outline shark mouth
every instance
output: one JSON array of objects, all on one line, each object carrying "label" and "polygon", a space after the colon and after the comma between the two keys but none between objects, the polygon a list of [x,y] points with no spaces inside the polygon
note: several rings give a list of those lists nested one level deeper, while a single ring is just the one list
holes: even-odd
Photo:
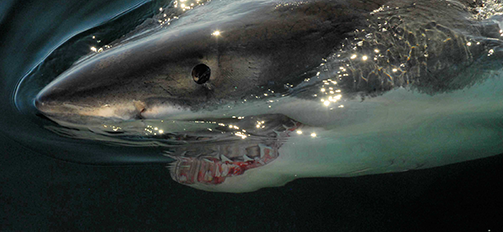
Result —
[{"label": "shark mouth", "polygon": [[215,142],[200,144],[192,144],[166,154],[175,160],[169,167],[171,176],[173,180],[179,183],[187,185],[199,184],[212,185],[217,185],[223,183],[227,178],[242,175],[248,170],[261,167],[270,163],[279,157],[279,149],[292,132],[302,127],[301,123],[288,119],[288,121],[280,120],[283,122],[273,128],[269,128],[266,133],[249,133],[250,137],[233,141]]}]

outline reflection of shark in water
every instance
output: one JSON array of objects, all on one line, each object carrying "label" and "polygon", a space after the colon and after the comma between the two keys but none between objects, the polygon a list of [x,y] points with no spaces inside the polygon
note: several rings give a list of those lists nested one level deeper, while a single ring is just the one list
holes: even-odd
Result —
[{"label": "reflection of shark in water", "polygon": [[503,114],[503,81],[498,77],[501,57],[500,29],[497,18],[479,19],[474,15],[478,5],[467,0],[423,0],[417,1],[357,0],[353,1],[213,1],[188,11],[166,28],[131,40],[77,64],[46,87],[37,97],[36,106],[41,112],[62,125],[70,127],[111,128],[125,132],[137,130],[166,141],[167,153],[178,161],[170,166],[172,176],[176,181],[206,190],[240,192],[281,185],[296,178],[324,176],[349,176],[390,172],[432,167],[503,153],[501,122]]}]

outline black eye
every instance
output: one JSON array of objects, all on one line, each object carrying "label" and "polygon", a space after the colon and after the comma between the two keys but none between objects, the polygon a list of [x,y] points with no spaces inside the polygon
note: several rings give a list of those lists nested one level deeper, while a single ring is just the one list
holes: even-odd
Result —
[{"label": "black eye", "polygon": [[194,81],[198,84],[202,84],[206,82],[210,79],[211,74],[211,70],[207,65],[203,64],[197,64],[192,70],[192,76]]}]

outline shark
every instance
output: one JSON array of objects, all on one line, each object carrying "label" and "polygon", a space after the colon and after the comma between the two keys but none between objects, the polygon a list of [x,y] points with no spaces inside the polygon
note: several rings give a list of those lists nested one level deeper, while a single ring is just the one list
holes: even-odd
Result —
[{"label": "shark", "polygon": [[161,149],[163,154],[175,160],[168,165],[171,178],[177,182],[202,190],[228,192],[249,192],[265,187],[281,186],[298,178],[321,177],[344,177],[397,172],[436,167],[496,155],[503,152],[503,81],[501,77],[502,59],[502,19],[498,12],[487,10],[494,2],[463,0],[310,0],[214,1],[174,1],[169,9],[184,12],[176,16],[162,12],[155,30],[140,30],[111,46],[79,61],[42,89],[34,101],[36,108],[45,116],[62,126],[105,135],[105,139],[126,141],[137,138]]}]

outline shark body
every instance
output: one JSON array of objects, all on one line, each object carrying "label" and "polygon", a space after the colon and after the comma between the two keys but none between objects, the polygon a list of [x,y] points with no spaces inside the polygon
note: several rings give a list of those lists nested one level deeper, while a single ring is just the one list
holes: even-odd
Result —
[{"label": "shark body", "polygon": [[[36,106],[43,114],[64,126],[93,128],[112,123],[125,126],[141,122],[147,124],[151,135],[171,142],[161,146],[165,153],[176,160],[170,167],[171,176],[177,182],[208,191],[241,192],[282,185],[296,178],[328,176],[350,176],[393,172],[434,167],[503,153],[501,119],[503,115],[503,82],[500,77],[501,61],[499,16],[480,19],[476,17],[477,2],[420,0],[414,1],[363,0],[347,1],[314,0],[310,1],[213,1],[190,10],[166,28],[126,42],[75,65],[43,89],[35,101]],[[173,125],[166,125],[164,121],[172,121]]]}]

